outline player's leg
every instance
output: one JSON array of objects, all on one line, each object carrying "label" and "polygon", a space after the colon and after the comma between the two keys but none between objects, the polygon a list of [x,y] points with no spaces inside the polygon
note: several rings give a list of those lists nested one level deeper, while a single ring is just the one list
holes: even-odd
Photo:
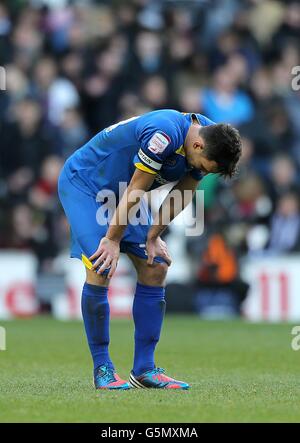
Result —
[{"label": "player's leg", "polygon": [[138,280],[135,293],[133,307],[133,315],[135,326],[135,342],[134,363],[132,372],[130,376],[130,382],[134,387],[149,388],[188,389],[189,385],[183,382],[175,380],[165,375],[163,369],[155,367],[154,355],[156,346],[159,340],[163,322],[165,310],[165,282],[168,266],[163,260],[157,257],[152,265],[147,265],[146,256],[141,257],[141,248],[137,245],[130,248],[134,253],[126,252],[136,268]]},{"label": "player's leg", "polygon": [[155,368],[154,357],[155,348],[159,340],[165,311],[165,294],[164,283],[167,272],[167,263],[156,263],[148,267],[146,261],[132,254],[128,253],[129,257],[133,263],[137,273],[137,283],[133,305],[133,317],[135,325],[135,345],[133,373],[138,376],[147,371]]},{"label": "player's leg", "polygon": [[79,258],[84,254],[86,258],[84,262],[86,267],[86,282],[84,283],[81,302],[82,312],[86,334],[94,365],[94,377],[95,387],[99,389],[129,389],[128,383],[120,379],[116,373],[109,354],[109,329],[110,313],[108,299],[108,282],[105,276],[98,275],[89,269],[90,265],[88,259],[97,248],[101,237],[105,235],[106,229],[98,224],[96,218],[96,214],[99,207],[96,199],[77,189],[62,172],[59,182],[59,195],[71,228],[73,242],[72,247],[71,256]]},{"label": "player's leg", "polygon": [[129,384],[123,380],[116,374],[114,366],[110,358],[109,351],[110,336],[109,335],[110,309],[108,299],[108,281],[106,276],[100,275],[86,268],[86,281],[83,288],[81,305],[85,328],[89,346],[94,364],[94,384],[97,389],[129,389]]}]

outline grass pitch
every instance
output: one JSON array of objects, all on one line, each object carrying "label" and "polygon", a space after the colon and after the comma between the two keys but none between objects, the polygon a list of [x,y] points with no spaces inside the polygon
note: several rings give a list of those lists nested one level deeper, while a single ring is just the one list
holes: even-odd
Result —
[{"label": "grass pitch", "polygon": [[[189,382],[192,387],[189,391],[132,390],[123,392],[95,391],[91,383],[91,363],[83,331],[83,325],[79,322],[66,323],[47,318],[1,322],[7,332],[7,350],[0,353],[0,422],[7,422],[212,422],[300,422],[300,377],[299,373],[300,351],[296,352],[291,349],[291,325],[255,325],[238,321],[228,322],[204,322],[195,317],[166,317],[162,338],[157,351],[156,360],[158,365],[166,368],[169,374]],[[133,353],[133,326],[130,320],[113,320],[111,328],[111,354],[121,376],[127,377],[131,368]]]}]

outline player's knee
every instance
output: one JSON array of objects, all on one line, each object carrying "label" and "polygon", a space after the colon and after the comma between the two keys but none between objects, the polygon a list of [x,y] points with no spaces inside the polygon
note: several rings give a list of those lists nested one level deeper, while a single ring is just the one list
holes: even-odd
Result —
[{"label": "player's knee", "polygon": [[105,276],[98,274],[97,274],[93,271],[90,270],[86,268],[86,282],[89,284],[99,286],[108,286],[109,282],[109,281]]},{"label": "player's knee", "polygon": [[157,286],[164,286],[166,277],[168,270],[168,265],[165,263],[156,263],[152,266],[149,266],[145,267],[141,272],[140,271],[138,276],[139,278],[139,282],[146,285]]}]

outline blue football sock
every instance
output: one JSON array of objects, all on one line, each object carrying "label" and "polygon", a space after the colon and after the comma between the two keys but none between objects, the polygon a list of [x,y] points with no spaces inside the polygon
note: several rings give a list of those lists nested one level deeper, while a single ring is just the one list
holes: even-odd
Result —
[{"label": "blue football sock", "polygon": [[133,373],[137,376],[155,367],[154,356],[155,347],[159,340],[165,311],[165,289],[162,287],[148,286],[137,283],[136,291],[133,306],[133,315],[135,326],[135,347]]},{"label": "blue football sock", "polygon": [[109,344],[109,327],[110,311],[107,294],[108,294],[108,288],[106,287],[98,286],[85,283],[83,287],[81,305],[83,318],[88,342],[94,364],[94,369],[95,369],[104,364],[108,365],[109,367],[113,368],[113,364],[111,361],[108,348]]}]

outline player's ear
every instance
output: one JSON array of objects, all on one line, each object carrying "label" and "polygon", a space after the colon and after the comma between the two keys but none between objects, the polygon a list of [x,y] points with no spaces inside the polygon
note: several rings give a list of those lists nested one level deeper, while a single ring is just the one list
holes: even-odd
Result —
[{"label": "player's ear", "polygon": [[196,140],[193,145],[194,150],[200,153],[202,153],[204,149],[204,142],[202,138],[200,138]]}]

